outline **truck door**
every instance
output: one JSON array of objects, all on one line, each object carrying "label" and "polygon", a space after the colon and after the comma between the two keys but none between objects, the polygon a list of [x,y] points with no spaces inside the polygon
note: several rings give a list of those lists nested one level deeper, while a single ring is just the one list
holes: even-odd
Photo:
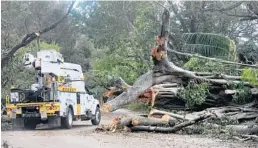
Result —
[{"label": "truck door", "polygon": [[91,95],[87,94],[86,95],[86,106],[85,104],[86,110],[91,110],[92,109],[92,105],[93,101],[92,103],[93,100]]}]

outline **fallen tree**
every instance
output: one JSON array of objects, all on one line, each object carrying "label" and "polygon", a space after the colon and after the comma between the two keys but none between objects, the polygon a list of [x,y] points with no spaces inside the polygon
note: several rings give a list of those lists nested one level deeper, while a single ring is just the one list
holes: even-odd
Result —
[{"label": "fallen tree", "polygon": [[[198,73],[182,69],[182,68],[178,67],[168,60],[167,53],[168,48],[167,45],[169,30],[169,12],[165,8],[162,18],[162,23],[161,32],[157,39],[157,47],[152,49],[152,54],[154,66],[153,65],[153,70],[146,73],[140,77],[139,77],[137,81],[124,92],[115,98],[110,101],[106,103],[102,106],[103,111],[109,112],[114,111],[120,107],[133,101],[138,99],[140,95],[142,95],[145,91],[153,86],[158,85],[164,83],[170,83],[170,85],[178,84],[172,88],[168,89],[161,89],[157,97],[163,97],[170,96],[170,98],[174,96],[177,97],[175,92],[179,90],[178,86],[186,86],[190,80],[194,80],[200,83],[205,82],[209,83],[209,86],[212,91],[217,91],[214,93],[220,93],[221,91],[222,85],[229,85],[230,83],[237,84],[243,84],[251,88],[254,87],[250,83],[245,81],[241,81],[239,76],[232,76],[221,74],[202,73]],[[220,97],[223,97],[219,100],[225,100],[225,94],[218,96],[211,94],[207,100],[206,104],[211,104]],[[256,66],[252,65],[247,65],[239,64],[243,66],[248,66],[256,68]],[[211,101],[209,103],[208,99]],[[221,102],[222,104],[225,102]]]},{"label": "fallen tree", "polygon": [[[151,107],[156,109],[151,110],[150,114],[146,117],[115,118],[110,126],[106,127],[102,126],[98,129],[115,131],[118,128],[122,128],[126,127],[126,131],[148,131],[174,133],[199,122],[211,122],[211,125],[214,121],[232,123],[231,128],[238,133],[247,134],[258,134],[256,125],[253,129],[245,128],[246,125],[241,125],[241,131],[237,125],[245,123],[248,125],[257,124],[256,120],[258,120],[258,103],[257,88],[248,82],[241,80],[241,76],[233,76],[222,74],[216,74],[204,72],[194,72],[182,69],[169,61],[167,55],[168,48],[167,46],[169,30],[169,11],[165,8],[162,18],[161,32],[157,39],[157,46],[152,49],[152,56],[154,65],[152,70],[139,77],[137,81],[125,91],[113,99],[109,101],[102,106],[102,111],[111,112],[120,108],[120,107],[136,100],[143,100],[149,103]],[[198,57],[230,64],[234,64],[248,67],[257,68],[257,65],[250,65],[221,60],[217,60],[214,58],[206,58],[202,56],[197,56]],[[158,109],[180,109],[185,111],[188,110],[198,110],[198,112],[178,114],[167,111],[157,110]],[[188,89],[198,88],[200,86],[201,92],[191,94]],[[173,51],[174,53],[189,56],[195,56],[190,54]],[[197,96],[202,99],[194,102]],[[171,125],[169,120],[164,120],[165,117],[171,119]],[[237,96],[240,100],[236,100]],[[242,103],[244,105],[238,105]],[[251,102],[251,104],[246,104]]]}]

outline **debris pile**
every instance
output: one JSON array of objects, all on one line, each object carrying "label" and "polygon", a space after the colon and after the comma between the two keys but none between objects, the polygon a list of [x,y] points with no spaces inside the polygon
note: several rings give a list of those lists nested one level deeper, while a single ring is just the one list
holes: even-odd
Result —
[{"label": "debris pile", "polygon": [[1,130],[4,131],[12,129],[11,119],[9,118],[5,115],[1,115]]}]

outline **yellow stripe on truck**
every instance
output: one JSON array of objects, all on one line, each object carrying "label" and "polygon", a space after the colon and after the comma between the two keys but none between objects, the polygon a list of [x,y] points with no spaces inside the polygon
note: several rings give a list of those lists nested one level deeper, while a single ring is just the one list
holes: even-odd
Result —
[{"label": "yellow stripe on truck", "polygon": [[59,86],[58,89],[58,91],[67,92],[76,92],[76,88],[69,87]]},{"label": "yellow stripe on truck", "polygon": [[80,115],[81,113],[81,104],[77,104],[77,115]]}]

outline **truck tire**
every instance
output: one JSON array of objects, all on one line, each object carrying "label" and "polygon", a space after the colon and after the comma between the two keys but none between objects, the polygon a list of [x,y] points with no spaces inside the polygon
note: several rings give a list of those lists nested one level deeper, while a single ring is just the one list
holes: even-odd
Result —
[{"label": "truck tire", "polygon": [[101,113],[99,107],[97,107],[95,112],[94,117],[91,121],[92,124],[95,125],[99,125],[101,118]]},{"label": "truck tire", "polygon": [[68,113],[67,111],[66,117],[62,117],[61,120],[61,125],[62,127],[67,129],[71,129],[73,121],[73,117],[71,108],[68,108]]}]

